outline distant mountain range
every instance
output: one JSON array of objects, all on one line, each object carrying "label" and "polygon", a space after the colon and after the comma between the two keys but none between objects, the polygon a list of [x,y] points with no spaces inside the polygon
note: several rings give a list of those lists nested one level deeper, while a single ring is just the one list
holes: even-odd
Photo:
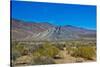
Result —
[{"label": "distant mountain range", "polygon": [[40,23],[34,22],[25,22],[20,20],[12,19],[11,22],[12,26],[11,24],[11,30],[12,38],[11,36],[12,40],[21,41],[58,41],[65,40],[63,41],[70,40],[85,39],[90,39],[88,40],[92,39],[96,39],[96,30],[91,30],[82,28],[69,25],[62,26],[58,26],[51,24],[47,22]]}]

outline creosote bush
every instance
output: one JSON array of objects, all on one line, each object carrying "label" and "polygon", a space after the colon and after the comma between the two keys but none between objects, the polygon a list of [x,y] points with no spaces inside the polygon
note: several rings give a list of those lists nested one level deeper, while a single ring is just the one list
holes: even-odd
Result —
[{"label": "creosote bush", "polygon": [[93,47],[88,46],[86,47],[79,47],[75,49],[73,54],[71,55],[77,57],[81,57],[85,58],[89,60],[93,60],[92,59],[96,54],[94,49],[93,48]]},{"label": "creosote bush", "polygon": [[39,56],[41,56],[54,57],[57,53],[58,55],[59,49],[58,48],[48,43],[45,43],[43,46],[34,52],[33,51],[33,56],[37,56],[35,55]]},{"label": "creosote bush", "polygon": [[24,44],[16,42],[14,44],[13,42],[12,48],[13,46],[12,51],[12,60],[15,60],[19,57],[25,55],[27,55],[29,51],[28,52],[28,48],[26,48]]}]

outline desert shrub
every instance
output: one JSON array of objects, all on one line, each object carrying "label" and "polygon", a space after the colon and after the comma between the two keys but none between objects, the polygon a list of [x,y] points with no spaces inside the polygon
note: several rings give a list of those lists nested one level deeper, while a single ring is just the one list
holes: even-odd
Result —
[{"label": "desert shrub", "polygon": [[48,64],[55,64],[55,63],[53,59],[54,58],[42,56],[38,58],[36,58],[32,61],[35,61],[31,64],[35,65]]},{"label": "desert shrub", "polygon": [[13,50],[12,53],[11,59],[14,60],[15,60],[22,55],[21,54],[19,51],[15,50]]},{"label": "desert shrub", "polygon": [[32,53],[33,57],[33,62],[34,60],[33,65],[36,65],[39,64],[37,65],[42,64],[54,64],[55,63],[52,57],[53,57],[58,54],[59,50],[58,48],[54,46],[49,43],[44,43],[46,44],[42,45],[42,47],[36,50],[36,51]]},{"label": "desert shrub", "polygon": [[23,55],[28,54],[28,49],[23,45],[25,44],[21,44],[20,42],[20,44],[17,42],[16,42],[12,44],[12,58],[11,56],[12,60],[15,60],[19,57]]},{"label": "desert shrub", "polygon": [[35,55],[39,56],[43,56],[52,57],[56,55],[57,53],[58,55],[59,49],[52,45],[48,43],[45,43],[42,47],[38,49],[34,52],[33,53],[34,57]]},{"label": "desert shrub", "polygon": [[19,46],[18,43],[19,42],[13,42],[12,45],[12,53],[10,54],[12,54],[11,58],[12,60],[16,60],[17,58],[21,56],[21,54],[20,50],[17,49],[21,49],[17,46]]},{"label": "desert shrub", "polygon": [[85,47],[79,47],[75,49],[73,54],[71,55],[77,57],[82,57],[88,59],[92,59],[95,55],[96,54],[94,49],[92,48],[94,47],[90,47],[89,46]]},{"label": "desert shrub", "polygon": [[15,50],[16,50],[22,54],[20,55],[23,55],[27,53],[28,53],[28,49],[22,44],[18,44],[18,46],[17,44]]},{"label": "desert shrub", "polygon": [[55,46],[56,47],[61,50],[65,47],[65,44],[54,44]]}]

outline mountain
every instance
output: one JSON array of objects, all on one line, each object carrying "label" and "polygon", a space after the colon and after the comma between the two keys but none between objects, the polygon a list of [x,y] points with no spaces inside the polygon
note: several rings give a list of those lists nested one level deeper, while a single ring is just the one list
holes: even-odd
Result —
[{"label": "mountain", "polygon": [[70,40],[85,39],[96,39],[96,31],[94,30],[90,30],[82,28],[69,25],[61,26],[59,26],[53,25],[47,22],[40,23],[38,22],[27,22],[19,20],[13,19],[11,21],[11,28],[12,40],[21,41],[58,41],[65,40],[63,41]]}]

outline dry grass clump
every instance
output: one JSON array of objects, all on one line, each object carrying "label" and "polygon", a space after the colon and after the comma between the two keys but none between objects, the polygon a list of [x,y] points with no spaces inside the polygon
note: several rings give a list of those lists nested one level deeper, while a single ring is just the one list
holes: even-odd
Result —
[{"label": "dry grass clump", "polygon": [[73,54],[71,55],[77,57],[81,57],[85,58],[89,60],[92,60],[93,58],[96,54],[95,49],[92,47],[89,46],[85,47],[79,47],[75,49]]},{"label": "dry grass clump", "polygon": [[34,56],[38,55],[36,56],[42,56],[53,57],[59,53],[57,52],[61,51],[56,47],[48,43],[45,43],[42,47],[38,49],[34,52],[33,53]]}]

